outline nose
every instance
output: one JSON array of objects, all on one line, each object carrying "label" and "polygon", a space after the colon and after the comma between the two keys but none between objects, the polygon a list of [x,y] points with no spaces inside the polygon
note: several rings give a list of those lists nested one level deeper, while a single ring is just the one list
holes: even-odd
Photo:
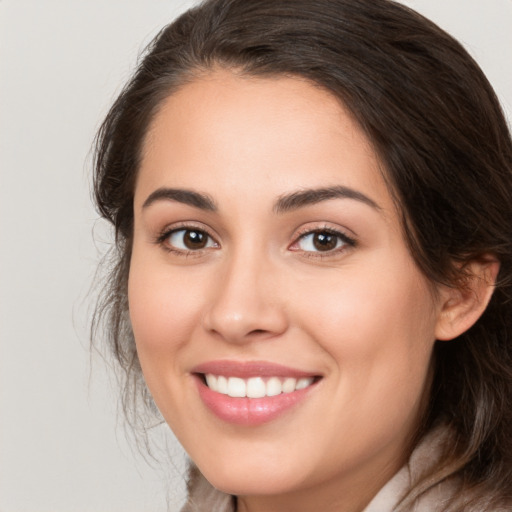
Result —
[{"label": "nose", "polygon": [[285,303],[281,299],[283,290],[278,283],[279,269],[275,268],[271,262],[253,254],[249,257],[241,254],[222,263],[222,268],[214,280],[213,298],[208,305],[203,320],[203,327],[210,333],[220,337],[224,340],[231,343],[245,343],[255,340],[262,340],[276,337],[286,331],[288,324]]}]

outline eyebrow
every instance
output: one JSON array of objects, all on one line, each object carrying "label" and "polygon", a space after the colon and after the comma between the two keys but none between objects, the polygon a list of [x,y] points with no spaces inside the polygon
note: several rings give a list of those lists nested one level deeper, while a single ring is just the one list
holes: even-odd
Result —
[{"label": "eyebrow", "polygon": [[299,209],[303,207],[315,204],[332,199],[351,199],[359,201],[377,210],[381,210],[380,206],[374,201],[363,193],[345,186],[334,186],[322,188],[302,190],[289,194],[281,196],[277,201],[274,207],[275,213],[284,213]]},{"label": "eyebrow", "polygon": [[163,188],[159,188],[150,194],[141,207],[144,209],[148,207],[155,202],[161,200],[166,200],[173,201],[188,205],[202,210],[211,211],[217,211],[217,207],[213,199],[208,195],[185,189]]},{"label": "eyebrow", "polygon": [[[351,199],[359,201],[377,210],[381,209],[377,203],[362,193],[348,187],[342,186],[334,186],[322,188],[302,190],[281,196],[276,202],[273,209],[275,213],[284,213],[296,210],[311,205],[332,199]],[[155,202],[161,200],[173,201],[188,205],[202,210],[216,212],[218,208],[214,200],[206,194],[201,193],[186,189],[179,189],[162,187],[151,193],[142,205],[143,210]]]}]

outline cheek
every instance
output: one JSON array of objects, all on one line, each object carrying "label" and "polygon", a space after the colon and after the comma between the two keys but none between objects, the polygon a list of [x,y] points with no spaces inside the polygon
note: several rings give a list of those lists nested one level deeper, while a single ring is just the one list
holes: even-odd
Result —
[{"label": "cheek", "polygon": [[200,323],[200,310],[201,290],[191,285],[190,275],[182,271],[172,272],[170,268],[154,257],[148,257],[143,252],[140,256],[135,249],[132,258],[128,283],[128,294],[130,318],[133,330],[138,356],[146,383],[157,406],[177,436],[183,427],[183,422],[176,417],[177,411],[188,410],[188,405],[185,391],[188,382],[184,367],[189,341],[194,335],[194,331]]},{"label": "cheek", "polygon": [[[135,253],[132,259],[128,284],[128,293],[130,317],[140,359],[146,374],[145,362],[151,360],[151,365],[168,359],[169,354],[178,351],[190,337],[192,331],[198,323],[201,291],[190,286],[189,277],[183,272],[171,272],[154,261],[146,262]],[[182,292],[187,289],[187,293]]]},{"label": "cheek", "polygon": [[356,414],[369,417],[388,413],[389,421],[398,421],[400,417],[414,411],[422,397],[426,382],[435,335],[435,317],[432,297],[426,282],[416,269],[405,261],[395,266],[387,264],[386,271],[379,272],[379,264],[366,267],[377,270],[358,273],[353,269],[345,274],[340,274],[337,280],[312,286],[309,300],[310,310],[304,308],[299,315],[303,320],[303,326],[330,357],[343,385],[337,388],[339,403],[355,400],[359,402]]},{"label": "cheek", "polygon": [[425,337],[432,338],[435,328],[435,311],[432,297],[426,281],[416,269],[406,260],[395,265],[374,263],[341,271],[336,274],[326,274],[325,279],[312,279],[303,285],[307,292],[296,290],[294,297],[307,297],[307,304],[303,304],[301,315],[316,319],[314,329],[319,336],[327,340],[341,339],[346,340],[341,344],[334,343],[333,346],[344,347],[351,350],[373,353],[384,347],[406,348],[410,346],[417,346]]}]

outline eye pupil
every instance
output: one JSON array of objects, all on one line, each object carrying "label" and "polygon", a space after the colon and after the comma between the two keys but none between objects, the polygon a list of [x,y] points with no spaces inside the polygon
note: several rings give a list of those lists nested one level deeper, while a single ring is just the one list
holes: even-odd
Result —
[{"label": "eye pupil", "polygon": [[189,249],[201,249],[205,247],[207,243],[208,237],[206,234],[200,231],[187,230],[184,235],[183,241],[185,246]]},{"label": "eye pupil", "polygon": [[319,251],[328,251],[336,248],[337,242],[337,236],[328,232],[318,232],[314,234],[313,240],[313,244],[315,248]]}]

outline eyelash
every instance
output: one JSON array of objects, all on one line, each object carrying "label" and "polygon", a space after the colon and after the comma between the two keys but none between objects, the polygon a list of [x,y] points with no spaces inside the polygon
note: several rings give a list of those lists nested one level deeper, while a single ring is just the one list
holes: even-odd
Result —
[{"label": "eyelash", "polygon": [[[294,241],[289,247],[289,250],[300,252],[300,249],[290,249],[294,246],[298,244],[309,236],[313,236],[316,234],[326,234],[337,238],[336,246],[341,241],[341,247],[335,247],[334,249],[325,251],[302,251],[303,257],[314,258],[328,258],[346,251],[347,249],[355,247],[357,244],[356,240],[341,231],[326,226],[319,228],[312,229],[306,228],[299,232]],[[201,256],[205,250],[211,249],[212,247],[185,250],[174,247],[168,243],[168,239],[174,234],[181,232],[193,232],[205,234],[218,248],[219,245],[209,231],[203,227],[197,227],[191,224],[183,224],[165,230],[156,238],[155,243],[159,245],[167,252],[186,257],[193,256]]]},{"label": "eyelash", "polygon": [[169,229],[166,229],[159,234],[154,242],[168,252],[180,256],[190,257],[191,256],[201,256],[205,249],[209,249],[210,247],[194,250],[185,250],[176,248],[168,243],[168,239],[174,234],[181,232],[191,232],[202,233],[208,237],[208,239],[214,241],[214,243],[218,245],[214,238],[208,230],[203,227],[199,227],[191,224],[176,225]]},{"label": "eyelash", "polygon": [[[311,258],[319,258],[319,259],[337,256],[351,248],[356,247],[357,243],[355,239],[349,236],[345,233],[339,230],[324,225],[323,227],[311,229],[312,228],[304,228],[296,237],[294,242],[289,246],[292,247],[298,244],[301,240],[305,240],[307,236],[312,236],[322,234],[326,234],[337,238],[336,246],[340,241],[342,246],[326,251],[302,251],[304,257]],[[296,251],[300,251],[300,249],[290,249]]]}]

